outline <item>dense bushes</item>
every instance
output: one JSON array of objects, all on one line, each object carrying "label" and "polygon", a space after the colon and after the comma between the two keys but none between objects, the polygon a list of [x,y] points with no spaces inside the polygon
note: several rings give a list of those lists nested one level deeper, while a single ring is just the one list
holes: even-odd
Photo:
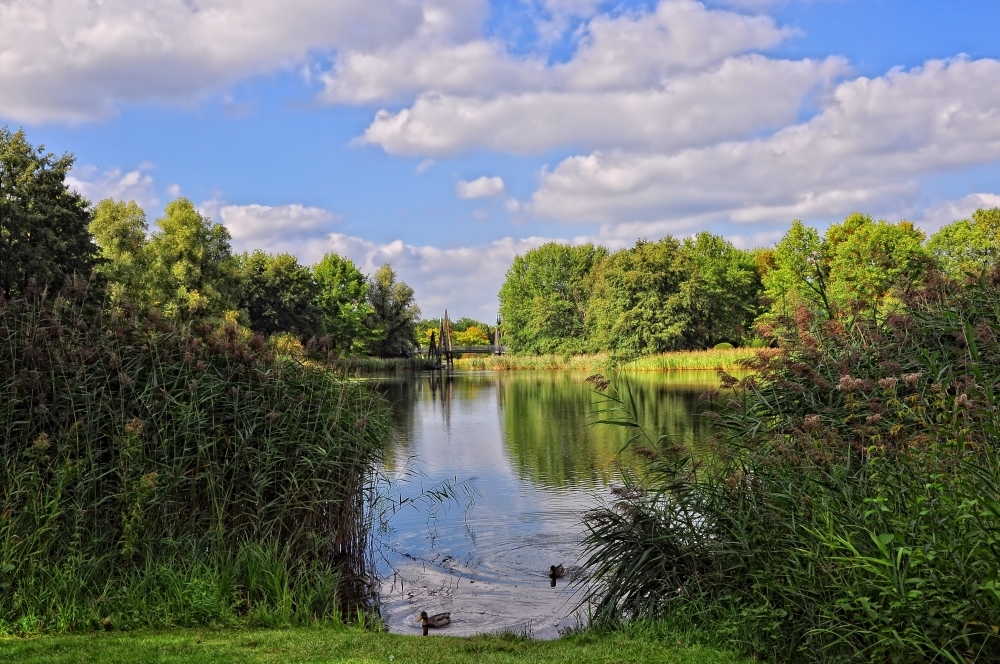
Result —
[{"label": "dense bushes", "polygon": [[[735,392],[711,461],[699,467],[677,449],[647,443],[650,473],[620,489],[620,500],[589,516],[589,566],[597,582],[594,595],[599,619],[652,618],[710,631],[745,651],[778,661],[995,661],[1000,658],[1000,451],[997,437],[1000,420],[1000,274],[961,288],[931,272],[905,303],[910,313],[886,316],[883,324],[859,322],[850,329],[799,310],[796,335],[786,340],[783,352],[769,352],[755,363],[757,376],[740,381],[724,377]],[[614,405],[629,422],[629,399],[625,390],[609,393]]]},{"label": "dense bushes", "polygon": [[188,624],[227,621],[243,616],[266,623],[332,618],[338,610],[337,595],[365,548],[364,490],[386,428],[385,408],[366,386],[271,356],[264,341],[233,326],[195,328],[156,317],[89,311],[80,283],[73,295],[45,301],[35,292],[29,301],[0,302],[0,542],[0,633],[112,626]]}]

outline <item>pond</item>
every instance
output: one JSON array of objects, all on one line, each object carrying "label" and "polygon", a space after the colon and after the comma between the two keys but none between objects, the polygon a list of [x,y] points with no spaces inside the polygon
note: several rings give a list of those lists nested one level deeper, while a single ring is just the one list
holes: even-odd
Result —
[{"label": "pond", "polygon": [[[453,613],[447,634],[462,635],[501,630],[527,631],[535,638],[556,638],[561,630],[577,624],[573,612],[580,599],[579,583],[568,583],[581,556],[582,514],[609,496],[623,469],[638,467],[630,451],[619,453],[629,433],[622,427],[588,425],[601,399],[584,380],[588,373],[553,371],[423,373],[381,380],[380,389],[394,405],[394,435],[386,456],[386,474],[399,479],[392,490],[399,499],[416,500],[394,514],[382,539],[380,562],[382,617],[390,631],[420,634],[416,617],[420,611]],[[630,374],[629,381],[644,426],[651,434],[669,433],[674,441],[697,448],[712,433],[707,419],[696,415],[706,408],[701,395],[719,385],[714,372]],[[568,576],[552,586],[548,573],[550,565],[565,564]],[[454,497],[434,499],[434,490],[449,486]]]}]

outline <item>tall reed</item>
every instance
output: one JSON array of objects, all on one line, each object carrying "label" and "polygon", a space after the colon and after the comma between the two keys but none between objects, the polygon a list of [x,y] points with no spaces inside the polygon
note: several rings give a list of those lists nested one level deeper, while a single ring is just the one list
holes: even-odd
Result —
[{"label": "tall reed", "polygon": [[604,419],[637,432],[633,441],[651,461],[646,475],[629,479],[614,502],[589,515],[587,541],[598,623],[647,618],[666,621],[681,629],[708,632],[750,654],[782,662],[949,662],[1000,661],[1000,418],[1000,273],[963,289],[930,276],[924,287],[908,299],[911,314],[888,316],[884,324],[844,328],[799,313],[799,336],[788,340],[784,352],[749,363],[754,376],[738,380],[723,373],[723,384],[738,390],[723,419],[711,463],[702,466],[641,429],[626,383],[609,392]]},{"label": "tall reed", "polygon": [[336,619],[344,583],[364,560],[366,535],[365,491],[387,427],[387,409],[366,385],[341,379],[327,371],[275,359],[261,337],[248,337],[235,327],[188,326],[123,312],[109,313],[87,302],[84,286],[78,283],[64,297],[0,303],[0,484],[0,633],[98,627],[213,623],[244,619],[265,623]]},{"label": "tall reed", "polygon": [[714,371],[719,369],[738,370],[742,362],[756,356],[759,351],[751,348],[735,348],[714,350],[669,352],[632,359],[628,359],[605,353],[586,355],[551,355],[529,356],[511,355],[495,356],[483,355],[466,357],[456,361],[456,367],[465,369],[505,371],[516,370],[609,370],[614,369],[626,371]]}]

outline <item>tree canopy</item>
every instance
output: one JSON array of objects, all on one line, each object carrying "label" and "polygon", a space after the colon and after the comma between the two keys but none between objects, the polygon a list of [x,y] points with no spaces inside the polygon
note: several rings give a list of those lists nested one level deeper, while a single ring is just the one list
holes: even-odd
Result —
[{"label": "tree canopy", "polygon": [[148,230],[145,212],[133,201],[116,201],[105,198],[96,205],[89,228],[99,247],[100,262],[98,268],[108,283],[108,291],[113,303],[119,305],[127,301],[142,307],[147,306],[150,300]]},{"label": "tree canopy", "polygon": [[586,319],[589,290],[587,278],[596,261],[607,254],[607,250],[593,245],[570,246],[552,242],[541,246],[515,258],[499,294],[500,308],[507,342],[523,353],[581,352],[586,349]]},{"label": "tree canopy", "polygon": [[242,288],[240,305],[248,313],[250,328],[269,336],[278,332],[289,332],[302,337],[314,336],[320,331],[321,323],[320,311],[316,302],[319,291],[310,269],[301,265],[293,255],[284,253],[273,256],[256,249],[252,254],[245,253],[237,257],[237,269]]},{"label": "tree canopy", "polygon": [[401,357],[411,355],[417,348],[416,324],[420,316],[420,310],[415,301],[413,289],[404,283],[396,280],[396,273],[388,264],[384,264],[377,270],[368,287],[368,300],[372,310],[368,320],[375,337],[368,346],[372,354],[381,357]]},{"label": "tree canopy", "polygon": [[952,277],[960,278],[967,274],[979,275],[991,266],[996,264],[1000,258],[1000,208],[980,209],[975,211],[970,219],[959,220],[945,226],[932,236],[927,243],[927,250],[936,259],[943,270]]},{"label": "tree canopy", "polygon": [[228,311],[235,311],[238,303],[239,283],[230,245],[231,233],[223,226],[213,222],[199,213],[187,198],[179,198],[167,204],[163,217],[156,221],[158,229],[149,241],[152,303],[170,317],[184,317],[199,315],[222,318]]},{"label": "tree canopy", "polygon": [[317,288],[316,301],[322,334],[328,336],[334,349],[341,353],[360,352],[374,337],[368,325],[369,319],[375,312],[368,300],[369,283],[366,277],[351,260],[328,252],[312,269]]},{"label": "tree canopy", "polygon": [[68,153],[58,157],[45,151],[43,146],[34,147],[27,140],[23,130],[11,133],[6,126],[0,128],[0,291],[7,298],[21,296],[32,279],[40,287],[59,287],[68,276],[74,273],[89,277],[94,263],[96,248],[88,231],[91,215],[88,201],[79,194],[69,189],[65,181],[75,157]]}]

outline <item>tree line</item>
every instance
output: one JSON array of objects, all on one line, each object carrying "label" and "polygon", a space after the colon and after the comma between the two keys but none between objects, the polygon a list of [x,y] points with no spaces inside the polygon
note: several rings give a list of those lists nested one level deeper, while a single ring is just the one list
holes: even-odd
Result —
[{"label": "tree line", "polygon": [[1000,208],[978,210],[969,218],[950,223],[928,238],[908,220],[893,223],[856,212],[828,228],[825,234],[796,220],[775,247],[741,250],[723,238],[706,232],[680,240],[668,235],[656,241],[638,240],[634,246],[614,252],[592,244],[572,246],[551,242],[515,258],[499,294],[505,342],[515,352],[523,354],[605,352],[634,356],[675,350],[708,349],[720,344],[768,346],[794,325],[803,311],[851,327],[863,317],[876,321],[903,307],[901,298],[931,267],[956,279],[980,275],[1000,258]]},{"label": "tree line", "polygon": [[416,324],[420,317],[412,288],[400,281],[387,263],[367,278],[351,260],[330,252],[313,266],[302,265],[294,255],[283,253],[273,255],[261,250],[233,254],[229,230],[200,213],[185,197],[170,201],[151,231],[144,210],[133,201],[102,200],[93,206],[64,182],[74,160],[68,153],[58,157],[28,143],[23,131],[11,132],[5,127],[0,129],[0,285],[4,299],[21,298],[33,288],[57,290],[70,275],[96,274],[112,307],[157,312],[172,319],[238,322],[262,335],[290,334],[300,339],[316,338],[325,349],[340,355],[367,353],[383,357],[412,355],[417,343]]}]

